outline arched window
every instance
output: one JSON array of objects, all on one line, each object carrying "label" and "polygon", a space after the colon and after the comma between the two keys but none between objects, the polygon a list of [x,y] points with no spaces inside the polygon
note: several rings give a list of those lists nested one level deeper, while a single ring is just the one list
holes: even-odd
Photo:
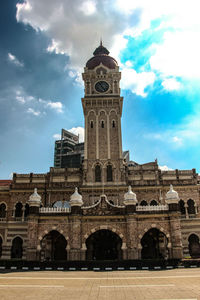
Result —
[{"label": "arched window", "polygon": [[101,128],[104,128],[104,121],[102,119],[101,124]]},{"label": "arched window", "polygon": [[112,165],[107,165],[107,182],[109,182],[113,181],[113,176]]},{"label": "arched window", "polygon": [[2,255],[2,247],[3,241],[1,235],[0,237],[0,258]]},{"label": "arched window", "polygon": [[29,214],[29,205],[27,204],[26,203],[25,208],[24,216],[26,219]]},{"label": "arched window", "polygon": [[200,257],[200,250],[199,237],[195,234],[191,234],[188,239],[189,245],[188,244],[189,248],[189,251],[190,255],[192,258],[196,258]]},{"label": "arched window", "polygon": [[101,182],[101,169],[100,165],[96,165],[95,170],[95,182]]},{"label": "arched window", "polygon": [[90,122],[90,127],[93,128],[93,121]]},{"label": "arched window", "polygon": [[157,206],[158,204],[156,200],[152,200],[150,203],[150,206]]},{"label": "arched window", "polygon": [[147,206],[148,205],[146,201],[144,200],[142,200],[140,204],[140,206]]},{"label": "arched window", "polygon": [[19,237],[15,237],[17,238],[14,238],[12,242],[11,253],[11,258],[16,258],[21,259],[23,254],[23,240]]},{"label": "arched window", "polygon": [[115,128],[115,120],[113,120],[112,123],[112,127]]},{"label": "arched window", "polygon": [[185,215],[186,211],[185,210],[185,205],[183,200],[180,200],[179,203],[179,210],[181,213],[181,215]]},{"label": "arched window", "polygon": [[194,201],[191,199],[190,198],[187,202],[188,206],[188,214],[195,214],[195,210]]},{"label": "arched window", "polygon": [[0,218],[5,218],[6,216],[6,206],[3,202],[0,206]]},{"label": "arched window", "polygon": [[15,217],[19,218],[22,217],[23,212],[22,209],[23,206],[22,203],[18,202],[15,207]]}]

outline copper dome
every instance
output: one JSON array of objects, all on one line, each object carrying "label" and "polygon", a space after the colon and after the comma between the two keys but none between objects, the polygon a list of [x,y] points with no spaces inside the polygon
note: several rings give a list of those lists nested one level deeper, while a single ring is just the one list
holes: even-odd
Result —
[{"label": "copper dome", "polygon": [[107,54],[109,54],[109,52],[104,46],[103,48],[102,42],[101,42],[99,47],[95,49],[95,50],[93,53],[94,56],[90,59],[87,61],[86,66],[89,69],[93,69],[101,63],[110,69],[116,69],[114,68],[118,65],[116,60]]}]

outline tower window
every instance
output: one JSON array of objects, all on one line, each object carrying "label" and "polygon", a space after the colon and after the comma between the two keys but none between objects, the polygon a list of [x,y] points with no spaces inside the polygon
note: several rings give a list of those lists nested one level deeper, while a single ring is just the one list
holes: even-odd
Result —
[{"label": "tower window", "polygon": [[96,165],[95,170],[95,182],[101,182],[101,169],[100,165]]},{"label": "tower window", "polygon": [[104,121],[102,119],[101,124],[101,128],[104,128]]},{"label": "tower window", "polygon": [[107,182],[109,182],[113,181],[113,176],[112,165],[108,165],[107,168]]},{"label": "tower window", "polygon": [[112,127],[115,128],[115,120],[113,120],[112,123]]},{"label": "tower window", "polygon": [[93,128],[93,121],[90,122],[90,127]]}]

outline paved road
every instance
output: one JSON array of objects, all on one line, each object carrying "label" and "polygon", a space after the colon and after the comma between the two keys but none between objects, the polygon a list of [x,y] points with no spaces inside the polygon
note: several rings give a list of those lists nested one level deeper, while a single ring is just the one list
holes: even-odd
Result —
[{"label": "paved road", "polygon": [[0,274],[0,300],[30,300],[34,299],[39,300],[60,300],[64,299],[75,300],[103,300],[107,299],[116,300],[142,300],[146,299],[157,300],[172,300],[182,299],[193,300],[200,299],[200,269],[172,269],[174,270],[152,271],[123,271],[101,272],[83,271],[77,272],[67,271],[40,271],[16,272]]}]

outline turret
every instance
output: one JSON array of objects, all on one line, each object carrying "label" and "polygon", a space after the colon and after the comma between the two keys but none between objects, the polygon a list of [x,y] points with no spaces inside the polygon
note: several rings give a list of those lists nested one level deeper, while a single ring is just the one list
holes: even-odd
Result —
[{"label": "turret", "polygon": [[124,194],[124,204],[126,207],[127,214],[128,213],[132,213],[136,211],[136,204],[138,203],[136,195],[132,190],[130,185],[128,188],[128,192]]},{"label": "turret", "polygon": [[71,210],[72,214],[80,214],[81,212],[81,207],[83,204],[82,197],[83,196],[79,194],[78,191],[77,187],[75,187],[75,192],[71,195],[70,200]]},{"label": "turret", "polygon": [[169,205],[169,210],[172,211],[176,211],[178,210],[178,206],[179,198],[178,194],[173,188],[172,183],[170,186],[170,189],[166,194],[165,202]]},{"label": "turret", "polygon": [[30,195],[28,202],[30,209],[30,214],[37,214],[39,213],[39,209],[41,205],[41,197],[37,192],[37,188],[34,188],[34,193]]}]

